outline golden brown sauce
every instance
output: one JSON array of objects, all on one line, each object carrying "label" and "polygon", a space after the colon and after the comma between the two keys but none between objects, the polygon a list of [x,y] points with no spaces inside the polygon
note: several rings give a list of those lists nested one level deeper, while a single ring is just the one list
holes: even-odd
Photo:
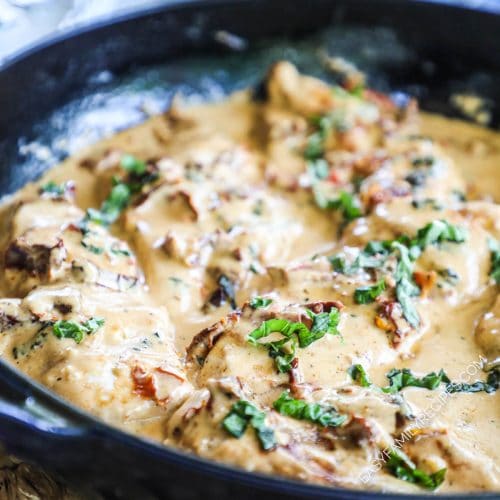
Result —
[{"label": "golden brown sauce", "polygon": [[[491,262],[488,238],[500,238],[499,179],[500,135],[484,128],[411,110],[396,110],[385,97],[367,91],[362,98],[331,90],[319,81],[299,75],[284,62],[270,72],[267,102],[255,103],[247,92],[237,93],[225,101],[191,108],[175,103],[168,113],[103,141],[47,172],[37,184],[29,185],[5,202],[2,213],[4,265],[1,296],[0,307],[0,349],[10,362],[81,407],[124,429],[249,469],[325,484],[399,491],[420,491],[420,487],[396,478],[384,467],[372,471],[378,455],[421,415],[432,414],[402,447],[406,454],[427,473],[448,468],[440,491],[499,490],[499,392],[454,393],[443,399],[444,385],[435,390],[411,387],[403,390],[406,405],[371,388],[361,388],[346,374],[350,366],[361,362],[375,385],[384,386],[389,369],[405,367],[422,376],[443,369],[451,379],[473,382],[487,378],[483,369],[497,365],[500,350],[497,287],[489,275]],[[402,318],[380,314],[380,308],[398,312],[392,276],[374,276],[368,271],[350,275],[333,271],[327,256],[340,253],[349,261],[370,241],[410,235],[435,220],[445,220],[467,230],[466,242],[427,246],[415,263],[415,280],[420,280],[421,297],[413,298],[421,323],[415,328]],[[341,302],[341,338],[328,334],[297,353],[297,366],[291,373],[279,373],[265,349],[249,345],[245,336],[270,316],[304,321],[306,308],[328,308]],[[110,230],[91,225],[87,234],[78,225],[88,207],[98,207],[109,194],[112,175],[124,175],[119,163],[125,152],[148,162],[160,178],[145,187]],[[351,419],[342,430],[319,429],[317,425],[285,417],[272,410],[273,402],[287,386],[297,398],[332,405]],[[279,445],[265,453],[250,430],[237,440],[219,426],[234,402],[242,398],[265,410]],[[327,177],[312,188],[303,152],[314,130],[310,118],[340,111],[338,121],[324,139],[322,158],[328,167]],[[345,222],[340,210],[320,209],[311,192],[318,187],[328,193],[349,190],[359,197],[364,216]],[[97,317],[106,319],[104,325],[78,342],[51,334],[54,321],[83,321]],[[231,301],[220,282],[222,275],[235,287],[235,302],[240,306],[258,294],[274,299],[268,310],[254,310],[246,304],[240,318],[231,314],[216,329],[196,335],[231,312]],[[385,280],[387,290],[373,304],[358,304],[352,299],[355,288],[375,284],[375,278]],[[76,194],[64,201],[37,192],[47,182],[74,181]],[[470,201],[463,202],[456,193],[466,192]]]}]

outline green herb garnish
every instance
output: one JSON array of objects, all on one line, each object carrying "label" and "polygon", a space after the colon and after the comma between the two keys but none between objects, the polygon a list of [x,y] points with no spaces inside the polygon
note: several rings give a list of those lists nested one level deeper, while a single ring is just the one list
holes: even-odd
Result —
[{"label": "green herb garnish", "polygon": [[256,297],[251,298],[249,304],[253,309],[265,308],[269,306],[273,301],[272,299],[259,296],[254,296]]},{"label": "green herb garnish", "polygon": [[366,304],[374,302],[377,297],[386,289],[384,280],[380,280],[376,285],[360,287],[355,290],[354,297],[356,304]]},{"label": "green herb garnish", "polygon": [[490,259],[491,263],[489,274],[497,284],[500,284],[500,243],[490,238],[488,241],[488,245],[491,253]]},{"label": "green herb garnish", "polygon": [[457,243],[461,243],[465,241],[468,233],[463,229],[450,223],[445,220],[435,220],[418,230],[416,237],[413,244],[418,246],[422,250],[427,246],[433,244],[445,242],[445,241]]},{"label": "green herb garnish", "polygon": [[447,392],[451,393],[464,392],[472,393],[477,392],[481,392],[492,393],[499,389],[500,383],[500,368],[496,368],[488,372],[486,381],[477,381],[471,384],[465,383],[459,383],[449,382],[446,387]]},{"label": "green herb garnish", "polygon": [[346,415],[339,414],[334,407],[317,403],[309,403],[305,401],[291,397],[288,391],[284,391],[280,396],[273,404],[274,408],[281,414],[299,420],[306,420],[324,427],[337,427],[343,424],[347,419]]},{"label": "green herb garnish", "polygon": [[74,340],[78,345],[83,339],[85,334],[91,334],[98,330],[104,324],[105,320],[101,318],[91,318],[85,322],[81,323],[73,321],[62,320],[58,321],[53,324],[53,332],[56,337],[60,339],[65,338],[69,338]]},{"label": "green herb garnish", "polygon": [[44,194],[47,194],[54,197],[60,197],[64,195],[66,191],[66,183],[58,184],[53,181],[49,181],[40,187],[40,192]]},{"label": "green herb garnish", "polygon": [[140,160],[131,155],[126,154],[122,156],[120,165],[128,175],[126,179],[113,179],[114,184],[110,193],[99,209],[90,208],[87,210],[86,219],[101,225],[107,226],[113,224],[118,218],[123,210],[129,205],[132,195],[140,191],[143,186],[157,179],[157,174],[148,173],[146,164]]},{"label": "green herb garnish", "polygon": [[234,437],[239,438],[243,435],[249,425],[254,429],[262,448],[267,451],[273,449],[276,445],[274,431],[265,425],[265,413],[257,409],[254,405],[244,400],[240,400],[232,406],[231,410],[223,420],[222,425],[225,430]]},{"label": "green herb garnish", "polygon": [[107,199],[103,203],[100,210],[88,208],[86,218],[95,223],[106,226],[112,224],[117,220],[124,208],[129,204],[131,196],[130,188],[124,183],[120,182],[113,187]]},{"label": "green herb garnish", "polygon": [[337,327],[340,321],[340,312],[337,308],[333,308],[328,312],[316,313],[306,308],[306,312],[313,321],[311,328],[306,334],[303,330],[298,331],[299,345],[302,348],[309,346],[312,343],[322,338],[325,334],[340,335]]},{"label": "green herb garnish", "polygon": [[318,207],[325,210],[339,210],[346,221],[351,221],[362,216],[363,214],[359,202],[355,196],[345,191],[341,191],[336,198],[326,198],[315,185],[313,190],[315,201]]},{"label": "green herb garnish", "polygon": [[368,387],[372,385],[372,383],[369,378],[364,367],[360,364],[356,364],[351,366],[348,370],[348,374],[350,375],[353,380],[363,387]]},{"label": "green herb garnish", "polygon": [[417,468],[415,464],[400,450],[391,450],[389,457],[386,463],[386,468],[396,477],[405,481],[419,485],[427,489],[433,490],[440,486],[443,483],[447,469],[444,468],[432,474],[428,474]]},{"label": "green herb garnish", "polygon": [[[431,372],[421,377],[415,376],[409,368],[398,369],[394,368],[385,375],[389,381],[389,385],[379,389],[385,393],[394,394],[407,387],[415,387],[424,388],[430,390],[435,390],[442,384],[446,384],[445,388],[448,393],[469,392],[481,392],[492,393],[499,389],[500,382],[500,369],[496,368],[488,372],[486,381],[477,381],[471,384],[465,383],[456,383],[451,381],[442,368],[439,372]],[[348,372],[352,379],[360,385],[364,387],[368,387],[373,385],[368,375],[363,367],[359,364],[355,364],[349,368]]]},{"label": "green herb garnish", "polygon": [[[325,312],[317,314],[307,309],[307,314],[312,320],[312,325],[310,330],[303,322],[292,322],[285,319],[270,319],[265,321],[257,328],[250,333],[247,339],[249,343],[255,346],[261,346],[267,348],[270,356],[274,359],[278,371],[283,373],[288,371],[292,368],[291,364],[296,355],[297,346],[304,348],[328,334],[339,335],[337,327],[340,320],[340,313],[338,309],[332,308],[329,312]],[[281,334],[281,339],[265,341],[265,338],[275,333]]]},{"label": "green herb garnish", "polygon": [[143,175],[146,171],[146,165],[143,161],[138,159],[132,155],[126,154],[122,156],[120,164],[123,169],[129,173],[131,173],[137,176]]},{"label": "green herb garnish", "polygon": [[386,375],[389,380],[389,386],[381,389],[384,392],[392,394],[398,392],[406,387],[416,387],[425,388],[429,390],[433,390],[439,387],[442,382],[449,383],[450,381],[445,372],[441,369],[438,373],[432,372],[422,377],[418,377],[412,374],[411,370],[406,368],[402,369],[391,369]]},{"label": "green herb garnish", "polygon": [[396,268],[395,278],[396,282],[396,297],[402,309],[405,318],[412,327],[418,327],[420,323],[420,317],[411,297],[420,295],[420,290],[413,280],[413,266],[410,257],[410,250],[405,246],[398,242],[394,242],[391,248],[398,249],[400,256]]}]

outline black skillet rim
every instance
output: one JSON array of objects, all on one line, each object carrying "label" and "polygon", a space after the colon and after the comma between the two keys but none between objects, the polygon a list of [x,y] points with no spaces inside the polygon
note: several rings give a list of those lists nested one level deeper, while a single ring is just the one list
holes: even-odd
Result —
[{"label": "black skillet rim", "polygon": [[[75,425],[74,429],[84,429],[83,439],[92,435],[114,440],[135,448],[143,450],[166,464],[171,463],[203,474],[215,476],[225,481],[235,482],[260,489],[264,491],[321,498],[333,497],[352,498],[394,499],[398,498],[429,499],[434,494],[403,494],[335,488],[303,483],[289,479],[252,472],[215,462],[129,434],[106,424],[63,399],[37,382],[32,380],[0,359],[0,376],[15,392],[23,394],[25,398],[34,398]],[[227,5],[230,0],[173,0],[167,5],[158,5],[123,13],[113,18],[103,18],[84,25],[80,25],[43,38],[14,53],[0,62],[0,73],[21,61],[44,50],[91,32],[129,21],[138,21],[144,17],[185,8],[223,5]],[[452,9],[475,12],[480,11],[490,15],[500,15],[500,5],[477,9],[473,7],[446,3],[442,4],[437,0],[404,0],[408,3],[434,5],[438,8]],[[440,494],[439,498],[450,499],[497,498],[497,492],[478,493]],[[44,424],[34,428],[55,436],[64,436],[69,429],[48,426]],[[238,3],[251,3],[251,0],[232,0]],[[401,0],[385,0],[386,3],[397,3]],[[26,422],[30,426],[34,425]]]}]

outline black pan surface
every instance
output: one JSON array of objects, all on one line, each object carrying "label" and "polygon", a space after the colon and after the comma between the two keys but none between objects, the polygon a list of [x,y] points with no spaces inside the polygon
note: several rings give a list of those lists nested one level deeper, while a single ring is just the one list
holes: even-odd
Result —
[{"label": "black pan surface", "polygon": [[[351,60],[368,73],[370,86],[393,94],[395,99],[406,99],[408,95],[418,97],[424,109],[456,116],[461,113],[451,105],[450,96],[455,93],[471,93],[483,97],[492,117],[491,127],[500,127],[500,5],[482,11],[457,8],[419,0],[311,0],[307,1],[213,0],[209,1],[173,1],[169,6],[125,16],[111,24],[96,24],[40,43],[0,65],[0,196],[12,192],[70,153],[107,135],[145,120],[149,113],[165,110],[176,91],[195,99],[217,99],[238,88],[257,85],[271,62],[284,58],[294,61],[301,70],[332,80],[336,78],[320,64],[319,50]],[[246,499],[269,493],[275,498],[311,497],[339,498],[400,498],[396,495],[371,494],[317,487],[251,474],[218,465],[129,436],[100,423],[61,400],[0,362],[0,440],[11,453],[41,466],[74,484],[90,498]]]}]

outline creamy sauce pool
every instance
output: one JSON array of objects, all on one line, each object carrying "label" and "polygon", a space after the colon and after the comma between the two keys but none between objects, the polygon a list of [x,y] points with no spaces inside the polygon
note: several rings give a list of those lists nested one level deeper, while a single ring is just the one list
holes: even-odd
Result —
[{"label": "creamy sauce pool", "polygon": [[[491,259],[487,238],[499,239],[500,135],[480,127],[410,110],[404,118],[380,95],[365,95],[361,103],[346,95],[342,118],[350,123],[324,137],[320,159],[328,167],[327,178],[312,180],[303,153],[316,130],[309,117],[330,113],[339,103],[323,96],[323,83],[277,67],[269,78],[267,102],[255,102],[246,91],[218,103],[187,108],[176,102],[166,116],[158,116],[95,145],[47,172],[39,182],[29,185],[5,203],[2,210],[4,266],[1,291],[0,322],[2,354],[21,369],[84,408],[125,429],[250,469],[326,484],[400,491],[420,491],[420,487],[398,479],[386,469],[369,473],[376,453],[405,429],[403,412],[397,404],[354,384],[346,372],[353,364],[361,363],[376,386],[387,385],[386,373],[393,368],[408,368],[420,376],[443,369],[453,382],[485,380],[484,366],[496,366],[500,353],[497,287],[489,275]],[[414,418],[433,407],[436,413],[402,448],[428,474],[447,467],[446,479],[438,491],[499,490],[499,394],[458,392],[439,403],[443,387],[433,390],[411,387],[403,391]],[[468,241],[426,247],[416,262],[415,274],[423,293],[414,300],[421,324],[416,328],[386,312],[394,303],[391,277],[335,272],[328,257],[341,254],[348,261],[369,242],[410,235],[436,219],[467,228]],[[289,388],[296,398],[330,404],[352,415],[349,425],[363,428],[327,437],[316,435],[317,426],[273,414],[267,417],[276,430],[278,448],[265,453],[249,430],[238,440],[218,428],[236,399],[250,399],[259,409],[270,409],[282,390]],[[249,346],[244,337],[269,317],[301,318],[307,304],[318,304],[315,313],[340,308],[340,337],[329,334],[298,352],[298,368],[280,374],[264,348]],[[111,178],[122,173],[120,162],[125,153],[154,165],[156,179],[139,194],[109,231],[92,225],[86,234],[78,225],[89,207],[98,207],[110,194]],[[343,188],[359,198],[364,216],[346,220],[339,209],[321,209],[311,194],[316,188],[338,193]],[[99,317],[106,322],[79,341],[52,335],[54,321],[85,321]],[[387,289],[374,303],[357,304],[352,295],[357,287],[368,286],[385,279]],[[233,298],[239,307],[256,295],[271,298],[270,315],[246,305],[240,319],[231,316]],[[72,180],[76,196],[40,194],[39,189],[50,181],[58,185]]]}]

